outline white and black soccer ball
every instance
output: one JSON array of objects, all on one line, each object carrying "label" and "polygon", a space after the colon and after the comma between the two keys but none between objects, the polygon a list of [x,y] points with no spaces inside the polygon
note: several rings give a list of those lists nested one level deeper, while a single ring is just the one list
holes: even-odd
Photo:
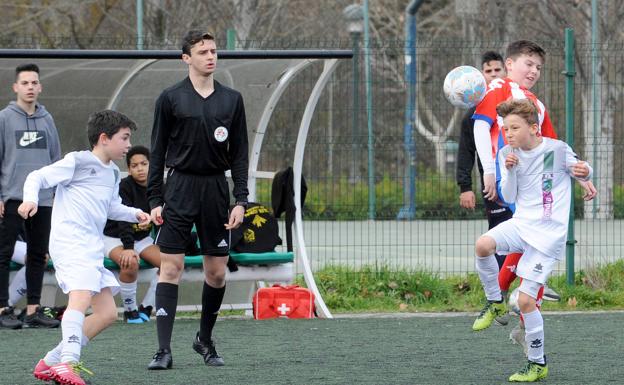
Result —
[{"label": "white and black soccer ball", "polygon": [[519,288],[515,288],[511,293],[509,297],[508,304],[510,310],[517,315],[520,315],[520,311],[518,302],[519,292],[520,294]]},{"label": "white and black soccer ball", "polygon": [[470,66],[459,66],[450,71],[445,78],[443,88],[445,96],[450,103],[456,107],[467,109],[474,107],[483,99],[487,90],[487,83],[482,73],[477,68]]}]

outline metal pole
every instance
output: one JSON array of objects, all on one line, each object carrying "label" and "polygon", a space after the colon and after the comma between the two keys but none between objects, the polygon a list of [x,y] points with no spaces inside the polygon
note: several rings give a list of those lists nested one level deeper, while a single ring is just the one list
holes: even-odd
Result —
[{"label": "metal pole", "polygon": [[[597,149],[596,151],[597,133],[599,126],[599,116],[598,112],[599,98],[597,88],[598,55],[597,48],[598,29],[597,31],[598,6],[596,0],[592,0],[591,7],[592,11],[591,16],[591,59],[592,93],[592,115],[593,119],[592,124],[592,155],[591,164],[594,170],[594,175],[598,175],[598,168],[599,166],[596,161]],[[597,212],[600,196],[596,196],[592,201],[592,218],[594,218]]]},{"label": "metal pole", "polygon": [[236,48],[236,30],[232,28],[228,28],[226,32],[226,49],[229,50],[235,50]]},{"label": "metal pole", "polygon": [[368,0],[364,0],[363,12],[364,14],[364,29],[365,51],[365,61],[366,93],[367,115],[368,139],[368,196],[369,200],[368,219],[375,219],[376,213],[375,178],[374,148],[373,125],[372,94],[371,63],[370,37],[369,32],[369,4]]},{"label": "metal pole", "polygon": [[360,156],[359,120],[360,106],[360,94],[359,89],[360,85],[359,62],[359,49],[361,34],[360,32],[351,32],[353,56],[352,65],[352,70],[353,74],[352,81],[353,104],[352,121],[352,159],[350,171],[350,182],[354,183],[359,180],[357,165],[359,164]]},{"label": "metal pole", "polygon": [[[566,76],[565,83],[565,91],[566,141],[570,147],[574,148],[574,87],[575,67],[574,58],[575,42],[573,29],[565,28],[565,68],[564,75]],[[571,198],[567,239],[566,246],[566,280],[568,285],[574,285],[574,270],[575,246],[574,223],[574,187],[571,190]]]},{"label": "metal pole", "polygon": [[137,50],[143,50],[143,43],[144,45],[143,38],[143,0],[136,0],[136,19],[137,23],[136,27],[137,35]]},{"label": "metal pole", "polygon": [[406,8],[405,37],[405,46],[404,50],[405,58],[405,78],[407,89],[407,95],[405,103],[404,134],[405,170],[403,185],[403,206],[397,215],[397,219],[405,219],[410,220],[415,218],[416,210],[416,150],[414,140],[414,127],[416,119],[417,109],[416,87],[417,81],[417,59],[416,55],[417,25],[416,13],[424,0],[412,0]]}]

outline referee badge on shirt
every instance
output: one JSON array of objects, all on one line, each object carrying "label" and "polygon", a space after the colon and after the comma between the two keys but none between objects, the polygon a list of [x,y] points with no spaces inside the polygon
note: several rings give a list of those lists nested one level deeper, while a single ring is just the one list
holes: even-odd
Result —
[{"label": "referee badge on shirt", "polygon": [[215,129],[214,134],[215,139],[219,142],[223,142],[227,140],[228,136],[228,131],[225,127],[221,126],[220,126]]}]

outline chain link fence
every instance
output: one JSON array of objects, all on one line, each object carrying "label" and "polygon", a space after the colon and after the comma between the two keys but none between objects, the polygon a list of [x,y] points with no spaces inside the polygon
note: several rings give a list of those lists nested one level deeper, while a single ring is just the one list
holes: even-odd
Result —
[{"label": "chain link fence", "polygon": [[[447,72],[459,64],[480,67],[480,55],[487,50],[504,51],[506,42],[480,42],[456,40],[419,40],[416,49],[417,75],[414,87],[417,108],[414,122],[405,121],[407,92],[410,85],[405,80],[405,42],[400,40],[371,41],[367,46],[359,34],[345,40],[305,40],[289,39],[236,42],[237,49],[354,49],[354,60],[342,60],[325,90],[316,109],[306,147],[304,169],[308,192],[305,208],[305,237],[314,269],[329,265],[342,265],[358,269],[362,267],[425,270],[446,274],[463,274],[474,270],[473,243],[487,228],[481,199],[473,212],[459,207],[459,191],[455,179],[459,125],[463,111],[454,110],[442,95],[442,82]],[[581,45],[576,46],[575,109],[574,119],[576,152],[593,165],[599,196],[594,202],[583,203],[577,186],[575,214],[576,267],[583,268],[620,259],[623,249],[624,183],[622,130],[615,130],[623,124],[622,95],[624,47],[605,44],[597,46]],[[266,136],[258,170],[278,171],[292,164],[298,129],[308,97],[320,73],[320,65],[314,65],[300,73],[277,104]],[[541,42],[548,54],[540,80],[533,91],[547,106],[559,137],[565,140],[564,46],[562,41]],[[78,48],[76,43],[59,35],[52,45],[28,38],[11,38],[1,42],[5,48],[36,48],[47,46]],[[95,49],[133,49],[137,41],[100,36],[89,47]],[[270,205],[270,181],[258,181],[258,201]],[[146,40],[145,49],[179,49],[176,45]],[[371,77],[366,79],[365,55],[371,55]],[[258,73],[258,83],[272,81]],[[63,112],[54,110],[58,126]],[[367,98],[371,98],[372,110],[367,110]],[[474,192],[480,188],[475,174]],[[371,86],[371,94],[366,93],[367,81]],[[226,47],[226,41],[218,41],[221,47]],[[557,267],[563,273],[565,265]]]}]

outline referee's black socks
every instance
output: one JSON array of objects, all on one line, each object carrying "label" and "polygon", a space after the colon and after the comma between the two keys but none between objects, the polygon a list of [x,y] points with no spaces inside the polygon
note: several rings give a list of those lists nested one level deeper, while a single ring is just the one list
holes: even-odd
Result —
[{"label": "referee's black socks", "polygon": [[178,296],[178,285],[169,283],[159,282],[156,288],[155,300],[156,312],[156,322],[159,346],[159,349],[166,349],[171,350],[170,344],[177,306]]},{"label": "referee's black socks", "polygon": [[199,339],[204,342],[210,342],[212,331],[217,319],[218,313],[222,303],[225,291],[225,285],[220,288],[213,288],[204,281],[202,296],[202,309],[200,326]]}]

